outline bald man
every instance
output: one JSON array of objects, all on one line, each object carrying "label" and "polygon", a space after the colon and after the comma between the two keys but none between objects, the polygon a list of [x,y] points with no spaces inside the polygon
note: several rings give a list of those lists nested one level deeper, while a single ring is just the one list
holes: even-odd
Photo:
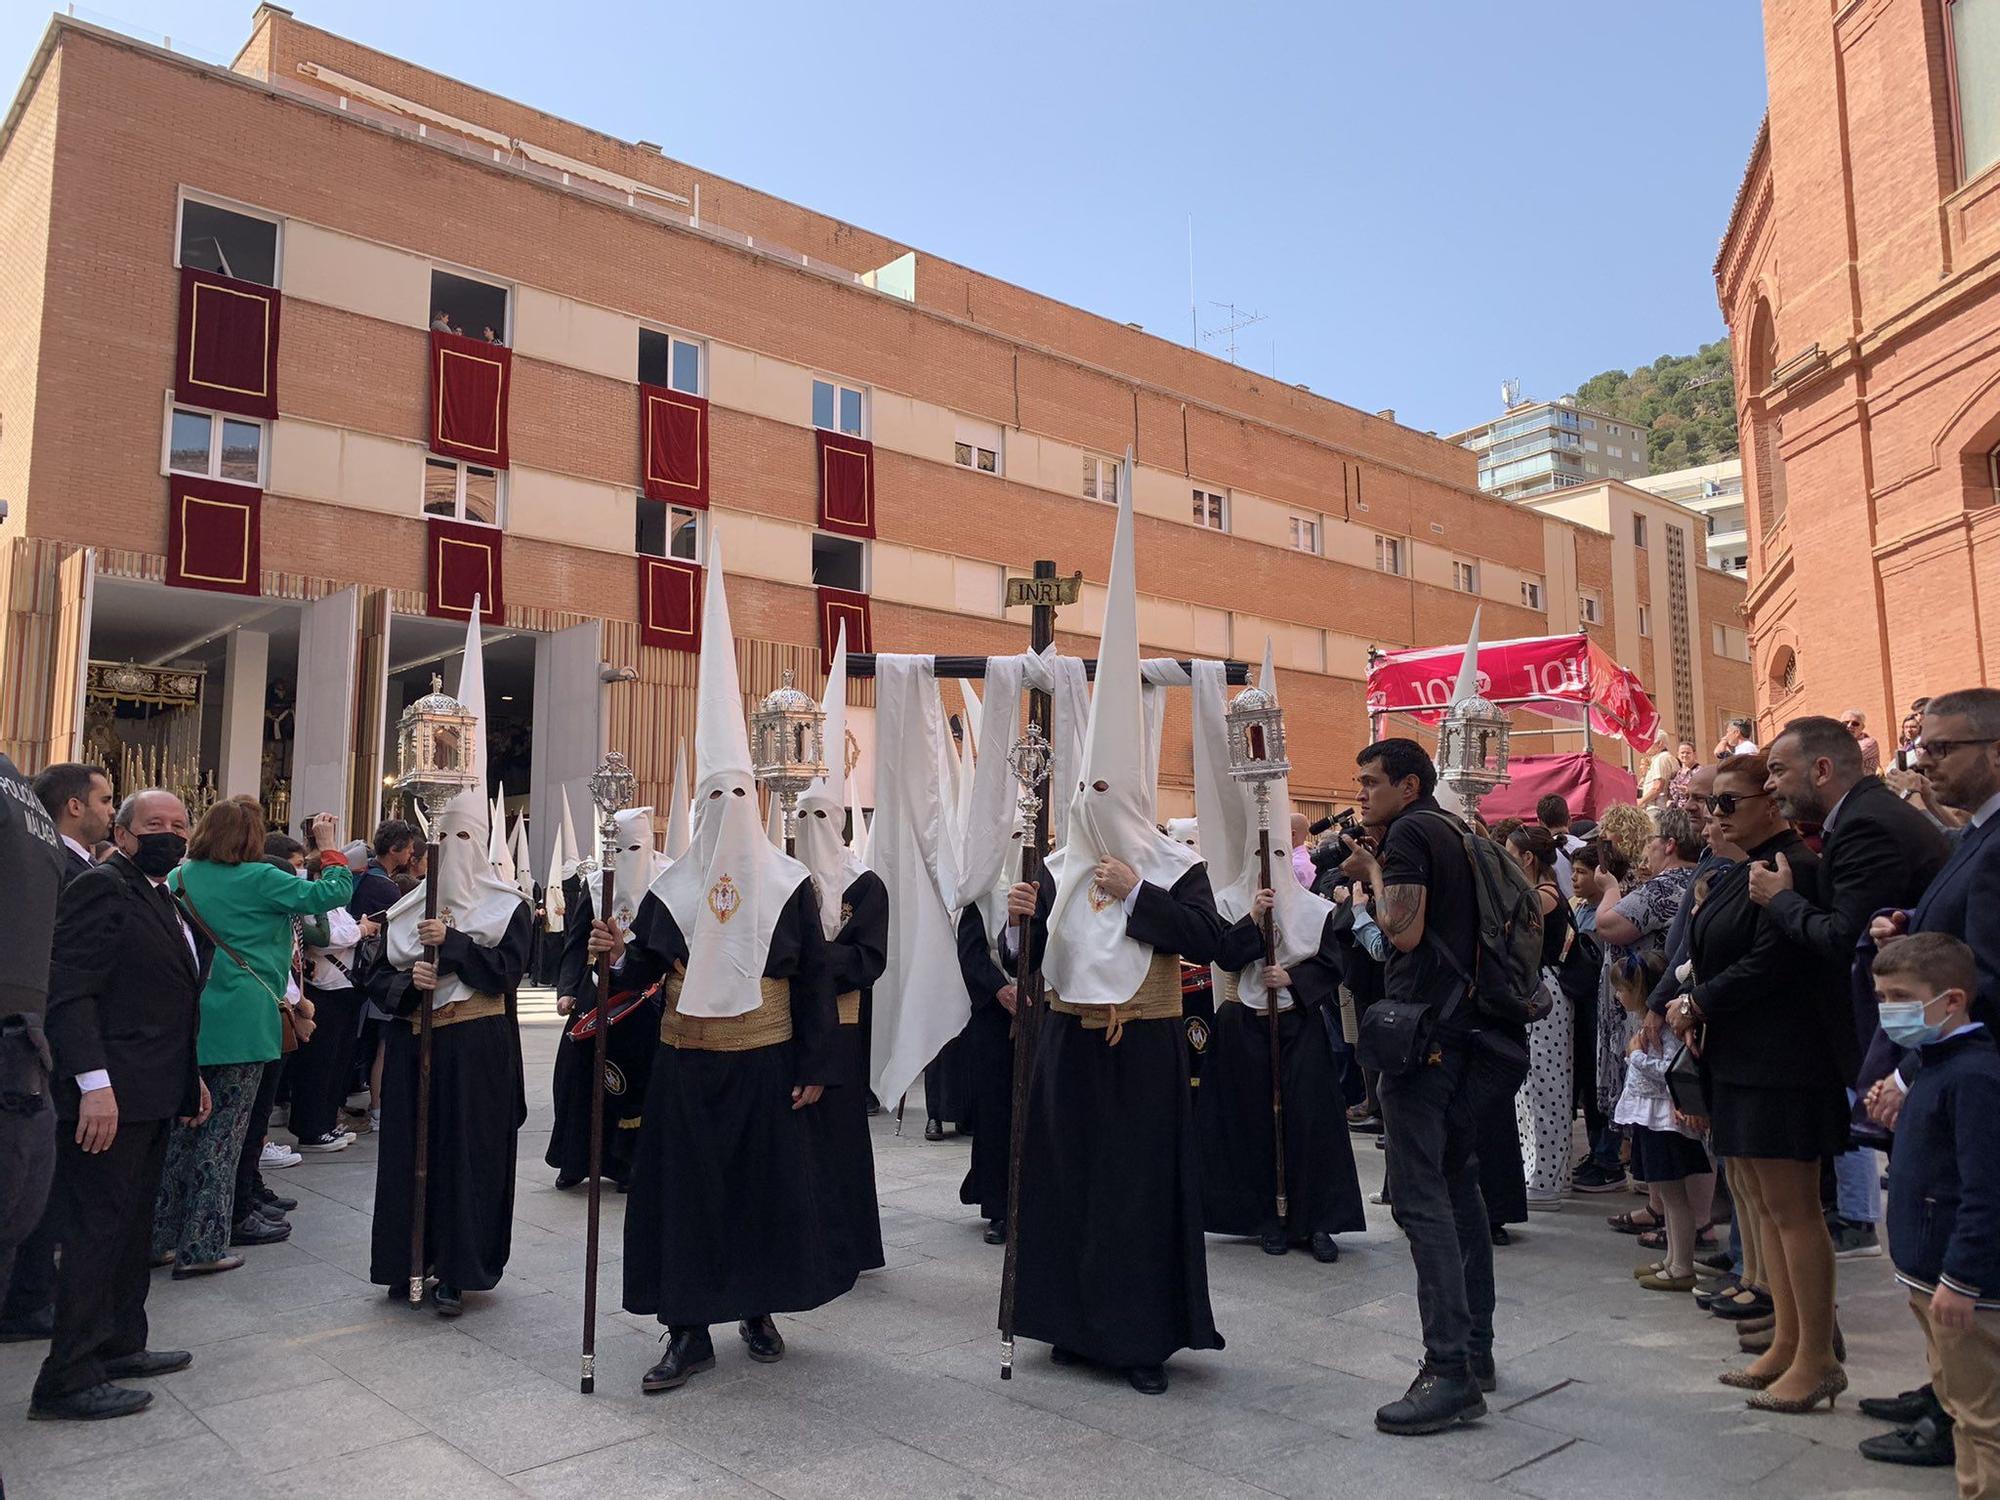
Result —
[{"label": "bald man", "polygon": [[1290,819],[1291,861],[1294,872],[1301,886],[1310,891],[1314,882],[1315,872],[1311,859],[1311,844],[1310,825],[1308,819],[1301,813],[1293,812]]}]

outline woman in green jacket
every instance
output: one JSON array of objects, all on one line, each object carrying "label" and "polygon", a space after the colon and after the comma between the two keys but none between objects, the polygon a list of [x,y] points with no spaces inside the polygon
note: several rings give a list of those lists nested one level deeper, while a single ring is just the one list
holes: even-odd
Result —
[{"label": "woman in green jacket", "polygon": [[214,1104],[208,1120],[198,1127],[176,1126],[170,1137],[155,1216],[152,1247],[156,1262],[173,1256],[175,1278],[235,1269],[243,1260],[229,1252],[238,1159],[265,1065],[281,1056],[281,1007],[292,963],[294,915],[314,915],[346,903],[354,877],[335,846],[331,816],[313,822],[317,875],[304,881],[271,865],[264,858],[265,823],[257,802],[242,796],[216,803],[203,816],[188,845],[187,859],[168,879],[194,922],[215,941],[216,951],[202,996],[196,1058]]}]

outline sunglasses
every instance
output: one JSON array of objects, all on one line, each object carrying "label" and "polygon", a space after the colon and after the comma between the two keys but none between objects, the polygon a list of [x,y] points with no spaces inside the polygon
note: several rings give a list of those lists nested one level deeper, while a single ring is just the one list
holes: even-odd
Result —
[{"label": "sunglasses", "polygon": [[1996,737],[1954,739],[1926,738],[1916,743],[1912,749],[1924,756],[1927,761],[1940,761],[1948,757],[1959,747],[1974,745],[1986,745],[1996,743]]},{"label": "sunglasses", "polygon": [[1710,812],[1724,817],[1733,816],[1742,803],[1769,795],[1768,790],[1744,794],[1724,793],[1694,799]]}]

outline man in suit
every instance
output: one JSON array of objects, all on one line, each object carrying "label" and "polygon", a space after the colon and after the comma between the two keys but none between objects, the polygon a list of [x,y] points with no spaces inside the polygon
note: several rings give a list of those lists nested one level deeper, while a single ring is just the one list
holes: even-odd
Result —
[{"label": "man in suit", "polygon": [[200,996],[211,952],[168,891],[164,879],[184,855],[190,820],[178,797],[154,788],[129,796],[116,814],[114,854],[64,888],[56,922],[47,1028],[54,1059],[58,1164],[54,1209],[64,1248],[57,1285],[54,1342],[35,1383],[29,1414],[34,1419],[91,1419],[129,1414],[150,1405],[151,1393],[112,1384],[112,1380],[169,1374],[192,1363],[188,1353],[146,1349],[151,1220],[173,1120],[199,1123],[211,1105],[195,1062]]},{"label": "man in suit", "polygon": [[[1846,723],[1815,715],[1791,721],[1769,746],[1767,787],[1782,814],[1792,822],[1818,824],[1824,831],[1818,889],[1798,889],[1781,855],[1775,867],[1753,866],[1749,875],[1751,897],[1789,937],[1844,974],[1853,964],[1856,946],[1875,911],[1914,903],[1945,863],[1950,850],[1943,835],[1929,819],[1898,797],[1867,767],[1863,749]],[[1872,1151],[1851,1150],[1836,1158],[1837,1210],[1830,1227],[1840,1259],[1881,1254],[1876,1228],[1881,1216],[1879,1169]],[[1874,1005],[1856,1017],[1857,1045],[1865,1053],[1879,1027]]]},{"label": "man in suit", "polygon": [[[33,779],[32,789],[54,824],[63,849],[63,884],[92,866],[91,848],[109,835],[115,808],[110,781],[102,768],[74,762],[52,764]],[[0,1344],[48,1339],[53,1331],[56,1239],[52,1213],[45,1213],[42,1221],[20,1245],[0,1308]]]}]

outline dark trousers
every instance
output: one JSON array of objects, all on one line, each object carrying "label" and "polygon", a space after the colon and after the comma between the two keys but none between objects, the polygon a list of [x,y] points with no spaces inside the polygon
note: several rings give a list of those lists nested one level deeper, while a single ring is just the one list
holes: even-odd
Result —
[{"label": "dark trousers", "polygon": [[1583,1112],[1591,1158],[1607,1168],[1620,1166],[1618,1152],[1620,1137],[1609,1131],[1609,1116],[1599,1101],[1597,1079],[1598,1028],[1602,995],[1598,993],[1582,999],[1572,996],[1574,1100]]},{"label": "dark trousers", "polygon": [[356,988],[324,989],[309,984],[305,990],[315,1009],[314,1034],[287,1059],[291,1096],[290,1130],[301,1141],[322,1137],[336,1128],[340,1108],[346,1098],[359,1032],[363,993]]},{"label": "dark trousers", "polygon": [[26,1323],[51,1305],[55,1291],[57,1237],[53,1204],[44,1210],[40,1221],[15,1252],[11,1277],[0,1284],[5,1290],[4,1301],[0,1301],[0,1331]]},{"label": "dark trousers", "polygon": [[248,1122],[235,1172],[233,1219],[240,1219],[256,1207],[258,1190],[264,1185],[259,1166],[261,1151],[267,1133],[281,1074],[287,1060],[282,1057],[264,1064],[262,1077],[249,1113]]},{"label": "dark trousers", "polygon": [[1490,1227],[1474,1158],[1480,1104],[1517,1088],[1526,1071],[1526,1055],[1520,1048],[1520,1070],[1493,1055],[1477,1040],[1449,1039],[1438,1044],[1439,1060],[1398,1075],[1382,1074],[1377,1083],[1388,1138],[1386,1171],[1394,1218],[1408,1238],[1418,1280],[1418,1301],[1428,1368],[1442,1375],[1466,1375],[1469,1354],[1490,1352],[1493,1340],[1494,1287]]},{"label": "dark trousers", "polygon": [[44,1220],[54,1162],[55,1115],[45,1094],[36,1096],[27,1108],[0,1107],[0,1287],[10,1284],[17,1262],[17,1250],[23,1248]]},{"label": "dark trousers", "polygon": [[74,1122],[65,1122],[58,1146],[59,1160],[54,1208],[64,1239],[58,1280],[54,1339],[33,1390],[37,1399],[47,1399],[90,1388],[106,1379],[101,1362],[146,1349],[148,1332],[145,1304],[150,1282],[150,1255],[154,1213],[172,1121],[121,1121],[109,1149],[87,1154],[75,1141]]}]

